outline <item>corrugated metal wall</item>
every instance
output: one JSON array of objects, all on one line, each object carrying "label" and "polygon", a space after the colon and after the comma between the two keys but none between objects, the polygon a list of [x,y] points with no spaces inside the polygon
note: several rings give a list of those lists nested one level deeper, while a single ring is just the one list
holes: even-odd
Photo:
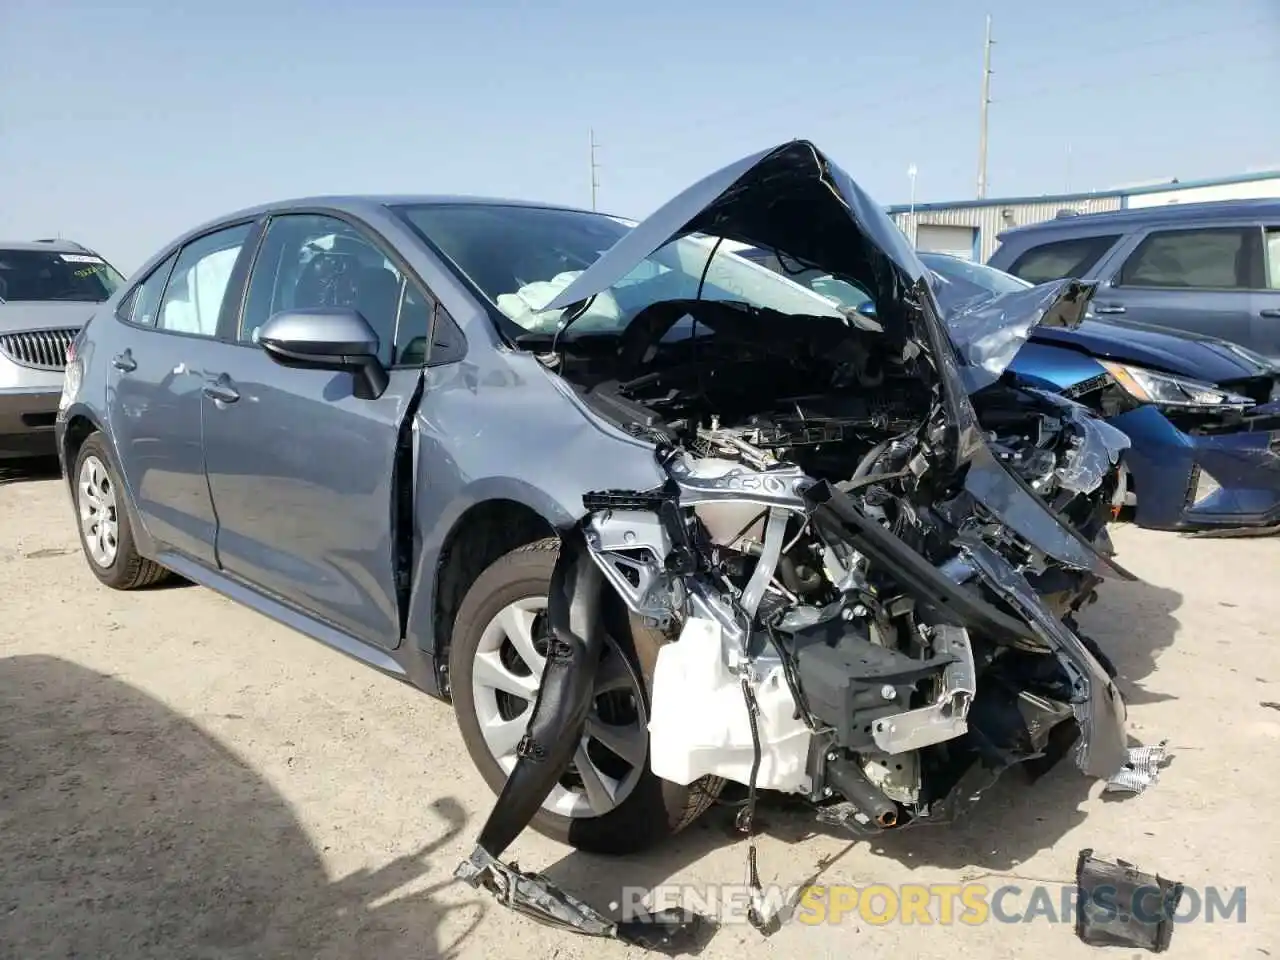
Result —
[{"label": "corrugated metal wall", "polygon": [[1164,191],[1147,193],[1130,196],[1127,203],[1130,208],[1142,208],[1177,203],[1187,203],[1245,199],[1280,198],[1280,177],[1232,184],[1225,184],[1183,188],[1173,187]]},{"label": "corrugated metal wall", "polygon": [[[984,263],[996,249],[998,233],[1009,228],[1053,219],[1060,210],[1067,207],[1083,214],[1115,210],[1121,207],[1121,197],[1104,197],[1077,201],[1067,204],[1060,201],[1008,204],[996,203],[989,206],[920,211],[915,214],[918,224],[929,224],[976,227],[979,232],[979,257]],[[907,236],[911,237],[911,214],[904,212],[892,215],[894,220]]]}]

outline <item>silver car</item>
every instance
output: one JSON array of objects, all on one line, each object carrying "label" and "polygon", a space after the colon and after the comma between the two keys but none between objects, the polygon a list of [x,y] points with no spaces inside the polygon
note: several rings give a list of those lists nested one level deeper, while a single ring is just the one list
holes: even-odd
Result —
[{"label": "silver car", "polygon": [[43,240],[31,242],[0,242],[0,460],[56,454],[53,430],[62,385],[66,349],[98,304],[108,300],[123,282],[122,277],[102,256],[78,243],[64,240]]}]

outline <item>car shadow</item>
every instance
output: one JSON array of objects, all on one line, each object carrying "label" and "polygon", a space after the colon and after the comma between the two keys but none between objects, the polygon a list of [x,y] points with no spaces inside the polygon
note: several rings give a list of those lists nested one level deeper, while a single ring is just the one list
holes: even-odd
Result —
[{"label": "car shadow", "polygon": [[[1009,770],[959,820],[949,825],[926,826],[881,834],[870,839],[834,832],[816,821],[811,810],[799,798],[762,793],[756,821],[759,834],[793,845],[822,835],[848,841],[832,856],[827,856],[810,876],[780,876],[779,883],[805,885],[819,883],[829,869],[856,850],[890,859],[914,869],[929,868],[960,870],[972,877],[1011,871],[1041,851],[1053,847],[1086,819],[1083,805],[1098,782],[1080,774],[1069,755],[1033,783],[1017,768]],[[1159,654],[1174,642],[1178,624],[1172,613],[1181,605],[1181,594],[1146,582],[1107,582],[1099,592],[1099,599],[1079,616],[1081,632],[1098,642],[1117,668],[1117,682],[1131,706],[1171,699],[1149,685]],[[620,860],[575,851],[540,872],[565,889],[608,914],[627,888],[654,889],[711,853],[733,842],[741,846],[745,860],[746,848],[733,826],[736,809],[726,804],[714,807],[683,833],[657,850]]]},{"label": "car shadow", "polygon": [[56,456],[26,459],[0,460],[0,485],[15,483],[41,481],[61,478],[61,466]]},{"label": "car shadow", "polygon": [[1182,595],[1175,591],[1139,580],[1135,581],[1109,581],[1100,588],[1098,601],[1084,609],[1078,619],[1080,631],[1098,643],[1117,669],[1117,683],[1130,706],[1157,703],[1173,699],[1149,684],[1160,653],[1173,644],[1179,624],[1174,614],[1182,605]]},{"label": "car shadow", "polygon": [[[378,957],[383,960],[453,956],[481,923],[487,905],[475,900],[438,902],[435,897],[452,879],[423,886],[420,880],[448,865],[435,860],[465,828],[466,816],[457,800],[446,797],[433,804],[434,834],[418,851],[379,869],[330,880],[323,858],[284,799],[266,780],[200,728],[148,695],[120,681],[52,656],[18,656],[0,660],[0,794],[4,828],[0,833],[0,936],[6,957],[123,956],[134,958]],[[413,883],[414,892],[396,892]]]}]

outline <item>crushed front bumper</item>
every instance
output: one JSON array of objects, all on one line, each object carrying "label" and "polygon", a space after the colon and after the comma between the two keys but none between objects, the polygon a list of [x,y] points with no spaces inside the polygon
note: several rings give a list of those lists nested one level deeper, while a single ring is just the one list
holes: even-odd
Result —
[{"label": "crushed front bumper", "polygon": [[1213,432],[1186,433],[1156,408],[1147,405],[1109,420],[1129,435],[1133,442],[1126,459],[1136,495],[1135,523],[1144,528],[1190,531],[1277,527],[1280,523],[1280,402],[1256,408],[1240,422]]},{"label": "crushed front bumper", "polygon": [[[1088,775],[1111,781],[1129,763],[1124,702],[1106,670],[1081,639],[1046,607],[1028,581],[1000,555],[981,542],[963,542],[956,560],[940,570],[879,523],[862,514],[849,496],[824,481],[800,490],[809,516],[820,528],[847,543],[895,579],[903,589],[950,621],[996,637],[1037,642],[1054,652],[1069,678],[1069,703],[1060,705],[1077,721],[1076,764]],[[471,855],[456,868],[454,876],[475,888],[487,890],[503,904],[542,923],[594,937],[616,940],[666,954],[695,953],[717,927],[715,919],[682,911],[665,911],[636,919],[613,920],[559,888],[541,874],[525,872],[498,859],[509,838],[525,826],[545,794],[546,777],[524,777],[519,788],[512,789],[521,772],[519,765],[509,778]],[[544,680],[528,726],[534,743],[573,742],[580,733],[567,719],[573,711],[562,682],[581,670],[588,658],[553,680]],[[581,591],[556,586],[570,581],[562,574],[582,551],[576,536],[562,547],[548,602],[553,625],[564,619],[562,608],[572,609]],[[982,788],[962,778],[942,805],[966,806]],[[766,915],[761,903],[752,902],[752,924],[766,936],[777,929],[777,915]],[[1006,612],[962,585],[978,577],[1012,609]],[[753,845],[748,860],[752,893],[760,892]],[[544,759],[536,751],[521,757],[520,764],[539,765]],[[993,770],[975,763],[969,771],[988,781]],[[744,831],[749,835],[754,789],[754,775]],[[499,833],[496,843],[486,839]]]}]

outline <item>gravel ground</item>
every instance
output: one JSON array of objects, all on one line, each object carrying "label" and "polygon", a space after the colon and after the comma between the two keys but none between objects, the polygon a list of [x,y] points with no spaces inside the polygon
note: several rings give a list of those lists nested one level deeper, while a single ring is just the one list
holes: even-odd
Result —
[{"label": "gravel ground", "polygon": [[[98,586],[80,554],[65,490],[56,478],[33,474],[0,484],[0,956],[7,957],[242,958],[618,957],[639,952],[542,928],[451,882],[451,869],[470,849],[493,798],[468,761],[449,708],[199,587],[181,586],[121,595]],[[1174,933],[1171,956],[1264,957],[1280,952],[1280,925],[1274,910],[1279,825],[1264,812],[1275,782],[1280,702],[1280,540],[1195,540],[1120,528],[1119,559],[1145,580],[1107,585],[1083,621],[1120,667],[1135,737],[1147,744],[1167,738],[1175,757],[1154,789],[1140,797],[1114,802],[1065,763],[1031,788],[1011,776],[988,794],[962,825],[949,831],[908,831],[878,846],[814,832],[814,824],[779,806],[765,806],[758,862],[766,884],[983,883],[993,886],[1071,883],[1078,849],[1090,847],[1195,887],[1247,887],[1246,922],[1182,923]],[[788,925],[768,941],[743,925],[726,925],[707,945],[705,957],[890,957],[1075,958],[1097,953],[1077,941],[1070,926],[1046,922],[965,924],[869,923],[855,912],[838,923]],[[530,833],[511,852],[603,908],[629,886],[682,882],[738,885],[744,877],[746,846],[730,837],[725,811],[715,809],[676,843],[643,857],[617,862],[582,855]]]}]

